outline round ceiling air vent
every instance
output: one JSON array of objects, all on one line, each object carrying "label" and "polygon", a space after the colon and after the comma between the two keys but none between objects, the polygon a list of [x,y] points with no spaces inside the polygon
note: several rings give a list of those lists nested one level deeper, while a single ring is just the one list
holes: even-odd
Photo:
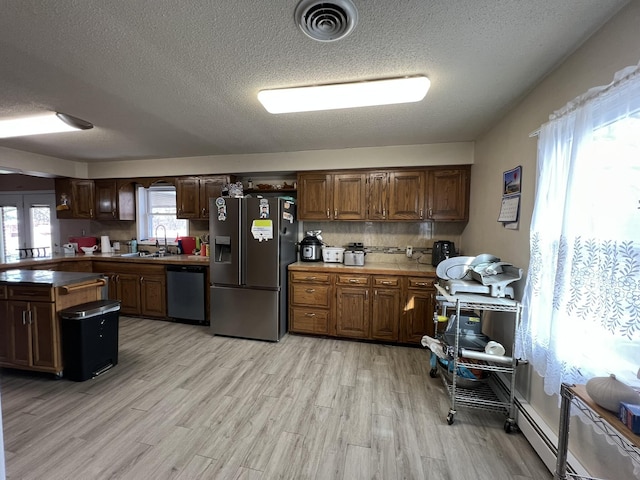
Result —
[{"label": "round ceiling air vent", "polygon": [[315,40],[325,42],[329,42],[338,40],[348,35],[356,27],[358,16],[355,5],[349,0],[334,0],[327,2],[315,0],[301,0],[296,8],[294,16],[297,23],[301,29],[306,35]]}]

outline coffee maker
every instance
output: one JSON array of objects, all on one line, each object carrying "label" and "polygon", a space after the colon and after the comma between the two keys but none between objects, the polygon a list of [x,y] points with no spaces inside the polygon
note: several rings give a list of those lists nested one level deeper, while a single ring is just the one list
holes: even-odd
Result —
[{"label": "coffee maker", "polygon": [[454,242],[448,241],[437,241],[433,243],[432,256],[432,266],[437,266],[440,262],[456,255]]}]

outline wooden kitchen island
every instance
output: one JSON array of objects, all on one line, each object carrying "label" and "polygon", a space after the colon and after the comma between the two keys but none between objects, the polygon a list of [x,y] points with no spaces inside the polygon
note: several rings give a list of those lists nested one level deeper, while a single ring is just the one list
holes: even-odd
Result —
[{"label": "wooden kitchen island", "polygon": [[52,373],[58,377],[62,376],[63,369],[59,312],[64,309],[88,302],[106,298],[106,281],[102,275],[93,273],[17,269],[0,272],[0,367],[8,367],[26,370]]}]

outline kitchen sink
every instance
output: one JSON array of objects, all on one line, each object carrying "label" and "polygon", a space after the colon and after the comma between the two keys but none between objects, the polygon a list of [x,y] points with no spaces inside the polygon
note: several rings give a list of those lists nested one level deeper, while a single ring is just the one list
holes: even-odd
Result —
[{"label": "kitchen sink", "polygon": [[138,252],[136,253],[128,253],[120,254],[120,257],[129,258],[150,258],[150,259],[170,257],[174,254],[164,253],[152,253]]}]

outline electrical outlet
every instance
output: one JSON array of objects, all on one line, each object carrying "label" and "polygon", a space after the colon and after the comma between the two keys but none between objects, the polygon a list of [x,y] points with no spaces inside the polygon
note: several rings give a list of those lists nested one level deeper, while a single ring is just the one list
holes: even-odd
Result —
[{"label": "electrical outlet", "polygon": [[413,252],[412,246],[407,246],[406,249],[406,255],[408,258],[412,258]]}]

